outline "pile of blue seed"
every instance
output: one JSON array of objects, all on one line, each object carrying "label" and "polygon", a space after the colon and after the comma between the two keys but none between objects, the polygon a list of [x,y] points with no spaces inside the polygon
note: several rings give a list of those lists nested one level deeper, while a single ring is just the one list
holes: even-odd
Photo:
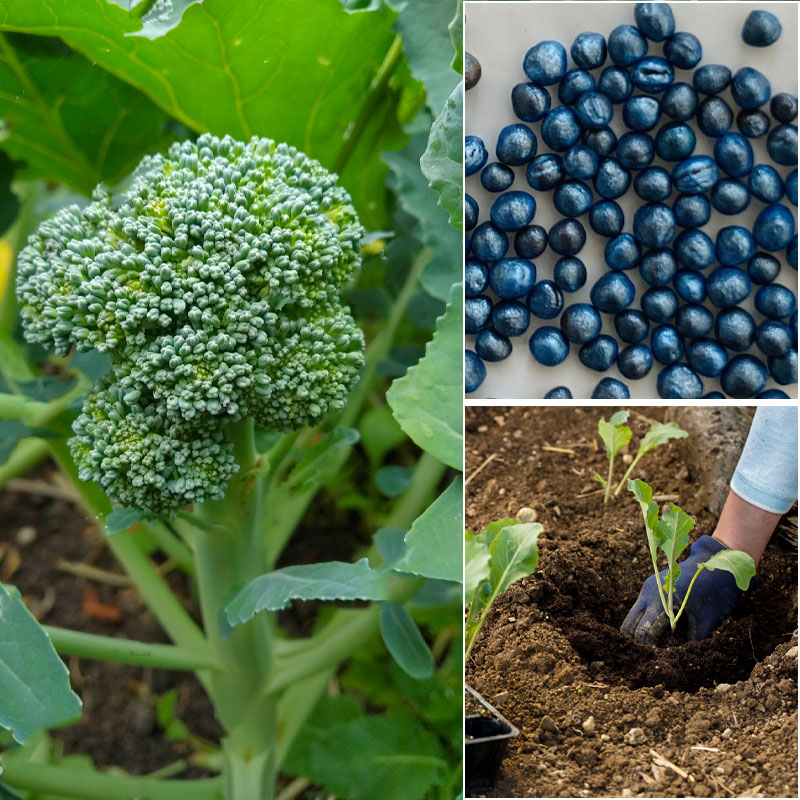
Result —
[{"label": "pile of blue seed", "polygon": [[[474,392],[487,376],[484,362],[502,361],[512,352],[512,339],[528,333],[532,316],[542,320],[529,337],[530,354],[538,363],[552,368],[564,362],[575,344],[582,364],[601,373],[615,364],[625,379],[637,380],[658,368],[657,389],[661,398],[786,398],[781,390],[763,391],[769,376],[782,386],[797,383],[797,317],[795,293],[775,281],[784,260],[797,271],[797,240],[794,218],[786,202],[797,205],[797,98],[787,93],[772,94],[768,78],[749,66],[735,72],[716,64],[699,66],[703,49],[696,35],[675,30],[674,14],[667,3],[636,3],[634,25],[620,24],[607,37],[595,32],[580,33],[570,47],[571,67],[563,44],[545,40],[529,48],[522,65],[529,80],[511,89],[511,104],[519,121],[500,130],[492,163],[483,140],[469,134],[465,139],[465,173],[497,196],[481,225],[479,204],[466,193],[465,331],[475,337],[475,350],[465,351],[465,391]],[[608,269],[591,288],[591,303],[565,303],[565,296],[586,284],[587,270],[579,256],[588,235],[582,218],[606,242],[604,255]],[[781,35],[780,21],[768,11],[752,11],[744,23],[742,39],[754,48],[772,45]],[[734,219],[754,200],[764,205],[751,229],[734,223],[719,230],[714,241],[703,230],[713,209]],[[606,376],[595,387],[592,398],[629,398],[626,383]],[[551,280],[536,280],[535,259],[549,247],[558,257]],[[534,222],[537,201],[551,202],[562,218],[547,230]],[[627,230],[622,209],[615,200],[632,190],[641,201]],[[755,164],[750,139],[764,137],[772,164]],[[634,309],[635,287],[625,271],[637,269],[648,287]],[[698,134],[714,138],[713,156],[693,155]],[[512,189],[515,167],[524,167],[529,190]],[[618,106],[627,132],[618,138],[609,126]],[[703,393],[703,377],[719,378],[723,392]],[[481,66],[470,54],[470,89],[480,80]],[[739,306],[753,292],[759,320]],[[556,385],[545,398],[572,398],[569,388]],[[675,81],[675,69],[692,70],[691,82]],[[611,316],[616,337],[603,332],[603,314]],[[649,54],[651,43],[661,44],[662,55]],[[720,94],[729,88],[735,110]],[[745,352],[755,343],[762,357]],[[539,140],[552,152],[539,153]]]}]

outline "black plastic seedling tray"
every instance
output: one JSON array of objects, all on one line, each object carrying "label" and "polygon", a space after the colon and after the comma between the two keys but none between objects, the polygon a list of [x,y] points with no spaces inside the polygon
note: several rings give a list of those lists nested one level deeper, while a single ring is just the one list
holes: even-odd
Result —
[{"label": "black plastic seedling tray", "polygon": [[464,686],[486,710],[487,715],[470,715],[465,718],[465,773],[466,793],[468,797],[473,793],[493,789],[502,761],[505,755],[509,739],[519,734],[519,730],[507,720],[476,691],[468,685]]}]

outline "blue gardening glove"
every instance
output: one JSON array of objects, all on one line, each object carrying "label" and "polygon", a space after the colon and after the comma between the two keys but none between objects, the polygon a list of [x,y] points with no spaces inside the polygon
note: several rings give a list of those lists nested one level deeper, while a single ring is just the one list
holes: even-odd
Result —
[{"label": "blue gardening glove", "polygon": [[[703,570],[695,582],[682,616],[687,618],[689,640],[704,640],[734,611],[742,593],[737,586],[733,574],[724,570],[719,569],[713,571]],[[669,619],[662,606],[655,574],[645,580],[637,600],[621,626],[621,632],[632,636],[641,643],[654,644],[669,630]],[[697,569],[698,564],[706,561],[714,554],[725,549],[725,545],[705,534],[690,546],[689,556],[679,564],[681,573],[675,585],[675,613],[680,608],[686,591]],[[666,570],[659,573],[659,580],[662,586],[666,574]],[[751,580],[752,587],[756,579]]]}]

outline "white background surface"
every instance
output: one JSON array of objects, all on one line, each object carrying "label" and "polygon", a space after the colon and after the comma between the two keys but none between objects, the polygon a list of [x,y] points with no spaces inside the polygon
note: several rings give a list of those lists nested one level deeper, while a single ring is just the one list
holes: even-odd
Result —
[{"label": "white background surface", "polygon": [[[568,54],[568,69],[575,67],[568,53],[577,34],[586,31],[602,32],[605,37],[619,24],[634,24],[633,3],[465,2],[465,48],[480,60],[483,75],[477,86],[465,93],[465,133],[482,137],[490,154],[487,164],[496,160],[494,149],[500,129],[516,121],[509,96],[513,85],[528,80],[521,65],[528,48],[547,38],[562,42]],[[677,31],[693,32],[701,41],[704,56],[698,66],[723,63],[734,72],[742,66],[753,66],[769,78],[773,94],[785,91],[797,95],[797,4],[793,2],[774,3],[672,2]],[[509,359],[496,363],[486,362],[487,376],[481,387],[466,399],[490,398],[503,399],[540,398],[554,386],[567,385],[575,398],[588,398],[598,381],[607,376],[622,380],[636,399],[657,399],[656,376],[663,366],[656,362],[646,378],[636,381],[625,379],[614,366],[603,374],[584,367],[578,359],[579,346],[572,344],[568,358],[556,367],[543,367],[530,356],[528,338],[539,325],[558,325],[558,320],[540,320],[532,315],[528,333],[512,339],[513,351]],[[578,256],[586,266],[589,278],[580,291],[565,294],[565,305],[589,301],[590,288],[607,269],[602,255],[607,239],[593,233],[586,214],[580,219],[587,233],[587,242]],[[748,13],[755,8],[772,11],[784,28],[778,41],[766,48],[748,47],[741,39],[741,28]],[[530,191],[538,202],[534,222],[548,228],[561,217],[552,205],[552,192],[536,192],[526,183],[524,166],[515,168],[516,178],[510,190]],[[704,230],[714,240],[717,229],[735,224],[750,228],[764,204],[754,198],[741,215],[726,216],[714,211]],[[466,178],[465,189],[480,205],[479,223],[489,219],[490,206],[498,194],[486,192],[480,184],[480,172]],[[632,181],[628,192],[617,200],[625,214],[625,231],[632,231],[633,212],[643,202],[633,191]],[[558,257],[549,247],[535,261],[538,280],[553,278],[553,267]],[[755,152],[755,163],[770,163],[784,178],[791,169],[773,164],[766,154],[765,137],[749,140]],[[797,292],[797,273],[785,263],[785,253],[773,253],[783,264],[777,280]],[[690,120],[698,140],[694,153],[712,155],[714,139],[706,138]],[[639,308],[640,295],[648,288],[636,269],[625,272],[636,286],[636,297],[630,308]],[[615,105],[611,126],[619,137],[626,130],[621,118],[621,105]],[[755,318],[757,325],[763,318],[753,307],[756,284],[743,305]],[[602,332],[617,338],[612,315],[603,314]],[[702,378],[705,392],[721,391],[718,379]],[[779,386],[770,378],[765,388],[779,388],[796,398],[797,386]],[[540,136],[540,122],[530,124],[540,142],[537,155],[549,151]],[[675,80],[691,84],[692,71],[675,70]],[[650,43],[648,55],[663,55],[661,43]],[[736,114],[738,110],[727,89],[722,95]],[[558,104],[557,84],[549,87],[554,107]],[[671,119],[663,115],[651,135]],[[674,165],[655,159],[653,164],[664,166],[669,172]],[[466,347],[474,349],[474,336],[466,336]],[[754,345],[750,351],[766,363],[766,359]],[[782,202],[796,215],[796,209],[784,198]],[[716,264],[702,271],[707,278]],[[508,253],[514,256],[512,235]],[[716,315],[717,309],[706,301],[707,307]],[[598,79],[603,67],[591,72]],[[677,196],[674,191],[667,203],[671,205]],[[731,132],[739,132],[734,121]]]}]

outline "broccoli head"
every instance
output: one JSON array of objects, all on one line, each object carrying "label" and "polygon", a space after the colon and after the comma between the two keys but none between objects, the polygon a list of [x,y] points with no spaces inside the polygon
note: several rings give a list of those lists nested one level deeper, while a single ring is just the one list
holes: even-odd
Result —
[{"label": "broccoli head", "polygon": [[346,190],[337,185],[337,177],[293,147],[257,137],[247,143],[205,135],[172,146],[166,155],[145,156],[120,198],[98,186],[88,207],[69,206],[41,224],[19,256],[17,289],[26,339],[65,355],[73,348],[109,353],[112,372],[88,394],[70,444],[83,478],[97,480],[114,501],[164,514],[188,503],[218,498],[236,467],[223,424],[252,416],[263,428],[287,432],[318,421],[330,410],[342,407],[363,363],[364,338],[339,295],[360,265],[361,226]]}]

